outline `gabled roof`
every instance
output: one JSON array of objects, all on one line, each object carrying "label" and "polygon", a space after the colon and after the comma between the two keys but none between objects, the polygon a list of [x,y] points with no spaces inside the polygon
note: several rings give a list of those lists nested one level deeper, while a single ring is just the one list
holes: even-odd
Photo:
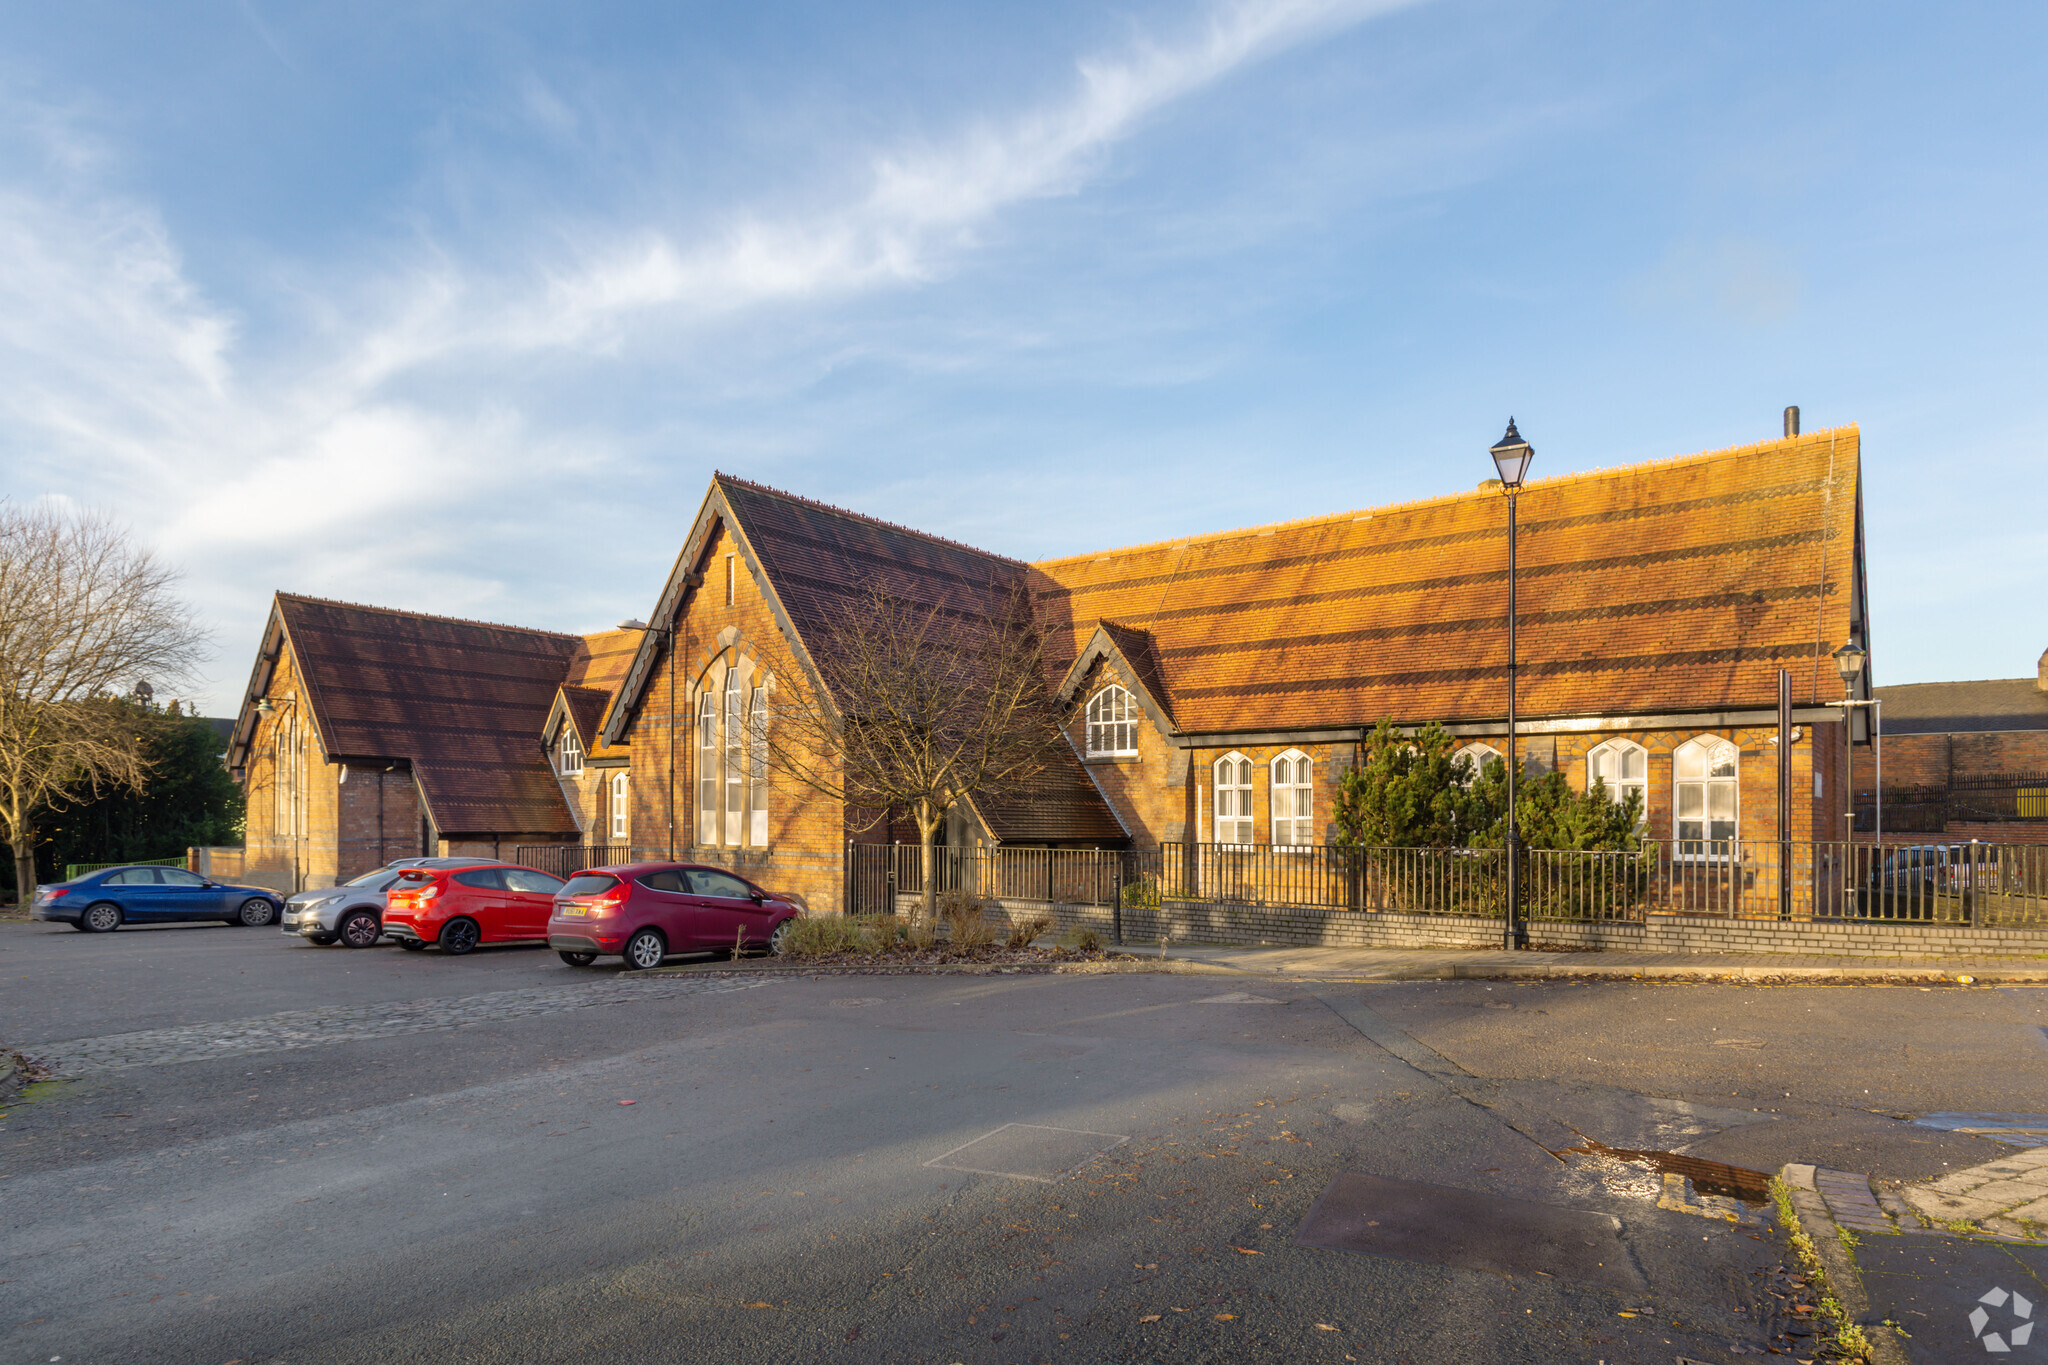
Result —
[{"label": "gabled roof", "polygon": [[561,720],[573,724],[585,754],[595,758],[624,752],[623,746],[602,746],[599,737],[611,704],[635,656],[645,628],[625,627],[582,637],[582,644],[570,661],[566,678],[546,719],[542,735],[543,743],[553,744]]},{"label": "gabled roof", "polygon": [[1072,704],[1080,700],[1079,694],[1096,663],[1105,659],[1118,660],[1126,675],[1137,687],[1141,704],[1145,706],[1156,729],[1163,734],[1173,733],[1172,713],[1150,633],[1105,621],[1097,623],[1096,631],[1074,659],[1056,690],[1061,702]]},{"label": "gabled roof", "polygon": [[[1026,566],[1018,561],[718,472],[652,617],[657,624],[675,619],[700,577],[700,563],[711,535],[722,522],[763,583],[772,610],[800,661],[830,635],[830,626],[877,588],[902,601],[955,613],[964,621],[985,621],[1007,609],[1011,596],[1026,589]],[[1079,762],[1062,745],[1052,771],[995,799],[985,794],[977,808],[1000,838],[1120,841],[1125,835]],[[661,645],[657,631],[640,644],[604,734],[619,735],[645,687]]]},{"label": "gabled roof", "polygon": [[719,473],[715,479],[757,564],[765,571],[791,624],[807,638],[817,639],[822,627],[878,589],[901,601],[957,611],[966,619],[985,620],[1000,613],[1010,595],[1022,588],[1026,567],[1020,562]]},{"label": "gabled roof", "polygon": [[1883,702],[1882,728],[1886,736],[1928,733],[1956,733],[2025,730],[2048,730],[2048,692],[2041,691],[2037,677],[2008,679],[1895,685],[1877,688],[1874,695]]},{"label": "gabled roof", "polygon": [[580,637],[278,593],[257,680],[238,729],[231,766],[243,767],[253,724],[253,701],[267,683],[266,660],[273,660],[278,636],[290,643],[301,679],[301,690],[326,753],[333,760],[408,760],[437,829],[444,833],[570,832],[577,828],[542,751],[538,735],[580,641]]},{"label": "gabled roof", "polygon": [[[1529,483],[1519,496],[1519,707],[1526,717],[1687,712],[1775,704],[1777,669],[1790,667],[1802,702],[1832,701],[1837,683],[1825,656],[1863,628],[1858,430],[1853,426],[1711,453]],[[1162,686],[1183,732],[1210,733],[1430,720],[1494,721],[1506,710],[1506,508],[1498,487],[1433,500],[1038,563],[1031,568],[1039,610],[1064,628],[1069,658],[1077,658],[1106,618],[1150,633]]]}]

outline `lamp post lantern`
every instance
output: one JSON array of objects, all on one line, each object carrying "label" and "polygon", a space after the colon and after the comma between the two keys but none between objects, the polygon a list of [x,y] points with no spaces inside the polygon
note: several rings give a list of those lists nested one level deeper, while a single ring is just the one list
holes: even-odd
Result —
[{"label": "lamp post lantern", "polygon": [[1505,834],[1507,878],[1503,947],[1511,950],[1519,947],[1519,913],[1521,872],[1520,843],[1516,814],[1517,770],[1518,766],[1516,724],[1517,656],[1516,552],[1517,548],[1516,499],[1533,457],[1533,448],[1521,437],[1511,416],[1505,435],[1490,450],[1508,506],[1508,690],[1507,713],[1507,825]]}]

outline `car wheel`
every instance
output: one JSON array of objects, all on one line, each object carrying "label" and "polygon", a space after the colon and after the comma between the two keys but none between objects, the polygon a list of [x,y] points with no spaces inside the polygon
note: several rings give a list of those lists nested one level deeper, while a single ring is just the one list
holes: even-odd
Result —
[{"label": "car wheel", "polygon": [[770,951],[779,956],[787,954],[792,931],[793,919],[784,919],[773,929],[768,940]]},{"label": "car wheel", "polygon": [[463,917],[451,920],[443,929],[438,940],[443,951],[451,955],[463,955],[474,949],[480,941],[480,930],[475,921]]},{"label": "car wheel", "polygon": [[250,897],[240,904],[233,922],[248,927],[263,927],[273,922],[277,913],[276,906],[269,900],[259,897]]},{"label": "car wheel", "polygon": [[345,916],[337,927],[337,935],[341,942],[353,949],[369,948],[375,945],[381,936],[381,926],[376,916],[366,911],[356,911]]},{"label": "car wheel", "polygon": [[589,966],[595,961],[597,954],[593,952],[581,951],[566,951],[559,951],[558,955],[563,962],[571,966],[578,967]]},{"label": "car wheel", "polygon": [[399,939],[399,945],[405,952],[421,952],[428,946],[423,942],[415,939]]},{"label": "car wheel", "polygon": [[102,902],[91,905],[81,916],[79,927],[83,932],[104,933],[118,929],[124,921],[124,914],[119,906],[111,902]]},{"label": "car wheel", "polygon": [[626,943],[623,954],[628,970],[657,967],[666,955],[666,946],[662,935],[654,929],[642,929],[634,934]]}]

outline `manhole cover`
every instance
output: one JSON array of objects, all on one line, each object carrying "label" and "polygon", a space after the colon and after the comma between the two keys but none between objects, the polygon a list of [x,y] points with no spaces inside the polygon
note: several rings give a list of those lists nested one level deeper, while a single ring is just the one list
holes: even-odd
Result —
[{"label": "manhole cover", "polygon": [[1012,1122],[928,1162],[926,1166],[1051,1183],[1065,1177],[1107,1151],[1127,1141],[1127,1136]]},{"label": "manhole cover", "polygon": [[1507,1274],[1544,1274],[1561,1279],[1628,1290],[1642,1289],[1645,1283],[1619,1238],[1620,1221],[1604,1213],[1558,1207],[1459,1189],[1348,1172],[1335,1178],[1319,1198],[1297,1231],[1296,1244]]}]

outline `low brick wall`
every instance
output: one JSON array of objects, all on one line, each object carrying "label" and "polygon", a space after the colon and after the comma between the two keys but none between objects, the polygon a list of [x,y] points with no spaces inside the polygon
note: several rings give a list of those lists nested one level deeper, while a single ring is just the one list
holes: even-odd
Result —
[{"label": "low brick wall", "polygon": [[[1867,959],[2048,957],[2048,929],[2006,929],[1900,923],[1786,922],[1705,917],[1653,916],[1644,924],[1532,921],[1527,928],[1531,945],[1539,948],[1679,954],[1832,956]],[[1158,907],[1129,907],[1122,914],[1126,943],[1179,943],[1242,946],[1384,948],[1499,948],[1501,922],[1485,918],[1311,909],[1280,909],[1223,903],[1169,901]],[[1057,932],[1084,925],[1108,938],[1112,931],[1111,907],[1002,900],[994,908],[1009,923],[1025,915],[1051,913]],[[915,897],[900,898],[904,912],[914,907]]]}]

